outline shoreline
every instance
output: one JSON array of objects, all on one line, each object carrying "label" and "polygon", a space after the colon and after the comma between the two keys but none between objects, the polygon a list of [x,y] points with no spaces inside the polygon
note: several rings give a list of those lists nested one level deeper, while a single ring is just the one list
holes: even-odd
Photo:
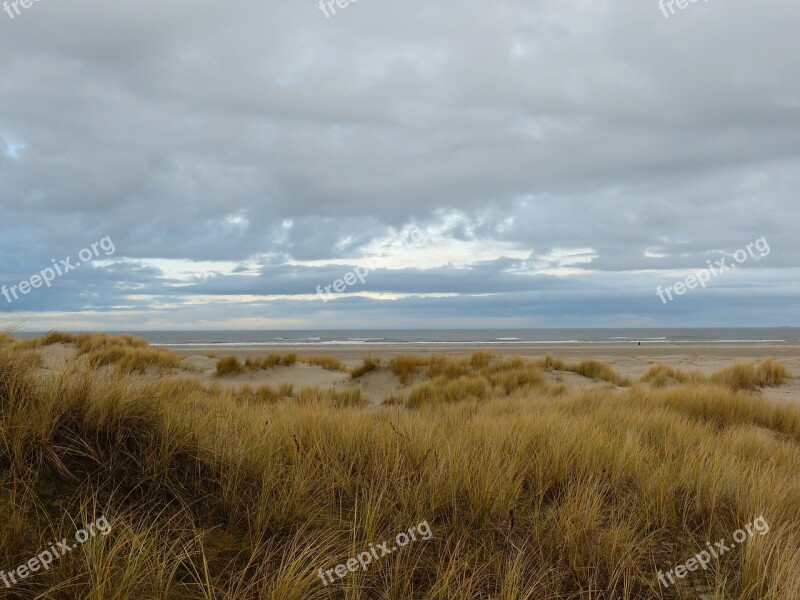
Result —
[{"label": "shoreline", "polygon": [[204,356],[208,354],[259,357],[274,353],[295,353],[299,356],[328,356],[344,359],[359,359],[367,355],[383,358],[406,354],[434,354],[441,353],[456,356],[467,356],[477,349],[485,349],[498,355],[531,357],[540,356],[549,353],[565,358],[637,357],[644,358],[662,358],[684,356],[706,356],[716,358],[745,359],[778,358],[800,358],[800,344],[727,344],[717,343],[695,344],[644,344],[640,346],[633,344],[536,344],[498,345],[474,343],[462,344],[420,343],[416,344],[358,345],[335,344],[327,345],[281,345],[235,346],[227,344],[213,344],[190,347],[152,344],[182,356]]}]

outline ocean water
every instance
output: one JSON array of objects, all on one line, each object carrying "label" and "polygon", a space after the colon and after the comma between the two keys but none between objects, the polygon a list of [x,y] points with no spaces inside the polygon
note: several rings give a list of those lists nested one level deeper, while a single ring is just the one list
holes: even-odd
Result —
[{"label": "ocean water", "polygon": [[615,345],[638,344],[646,345],[715,344],[800,344],[800,328],[784,327],[780,328],[648,329],[525,329],[513,330],[495,329],[475,330],[459,329],[437,330],[372,330],[242,331],[187,331],[129,332],[145,339],[153,345],[168,347],[217,346],[222,347],[343,346],[410,346],[419,345],[466,346],[563,345]]}]

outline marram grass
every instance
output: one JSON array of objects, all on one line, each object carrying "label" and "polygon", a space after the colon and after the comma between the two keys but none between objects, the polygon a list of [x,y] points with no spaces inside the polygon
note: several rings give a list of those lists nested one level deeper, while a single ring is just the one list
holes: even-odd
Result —
[{"label": "marram grass", "polygon": [[[13,569],[88,522],[105,514],[113,529],[7,590],[0,586],[0,597],[107,600],[172,599],[513,599],[546,600],[724,598],[747,600],[800,599],[800,409],[770,402],[744,389],[753,378],[736,371],[658,389],[646,384],[575,391],[550,383],[536,364],[514,359],[453,361],[442,357],[412,368],[433,373],[412,389],[406,406],[370,407],[357,392],[228,390],[184,377],[134,378],[123,370],[40,374],[34,347],[3,336],[0,342],[0,465],[3,473],[0,569]],[[749,540],[704,571],[698,571],[666,591],[655,577],[761,515],[770,523],[770,533]],[[326,587],[316,574],[426,519],[434,535],[429,542],[416,542]],[[774,363],[752,367],[759,385],[774,385],[781,372]],[[85,351],[141,345],[106,341]]]}]

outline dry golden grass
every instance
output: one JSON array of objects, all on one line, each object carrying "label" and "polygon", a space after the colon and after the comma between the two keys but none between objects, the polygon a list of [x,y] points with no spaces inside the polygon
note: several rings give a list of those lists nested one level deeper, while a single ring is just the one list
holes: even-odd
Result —
[{"label": "dry golden grass", "polygon": [[335,358],[323,356],[314,356],[301,359],[303,362],[310,365],[319,366],[327,370],[334,371],[340,371],[344,372],[348,371],[348,367],[340,360]]},{"label": "dry golden grass", "polygon": [[404,395],[400,394],[390,394],[385,397],[382,403],[382,406],[400,406],[405,405],[406,399]]},{"label": "dry golden grass", "polygon": [[389,366],[391,370],[400,380],[403,385],[410,383],[421,368],[426,367],[430,364],[430,358],[413,355],[400,355],[391,359]]},{"label": "dry golden grass", "polygon": [[102,333],[73,334],[56,331],[52,331],[40,338],[26,340],[17,344],[18,349],[37,349],[57,344],[74,345],[80,356],[85,356],[90,367],[95,368],[111,365],[126,373],[146,373],[151,370],[163,371],[178,368],[180,360],[177,356],[165,350],[148,346],[146,341],[128,334],[114,336]]},{"label": "dry golden grass", "polygon": [[352,369],[350,373],[353,380],[360,377],[371,371],[379,369],[381,365],[381,359],[374,359],[369,356],[367,356],[362,359],[362,364]]},{"label": "dry golden grass", "polygon": [[87,333],[74,336],[74,342],[81,354],[86,354],[111,347],[132,348],[147,348],[148,345],[146,341],[129,334],[118,335],[114,336],[103,333]]},{"label": "dry golden grass", "polygon": [[454,380],[466,376],[473,374],[474,370],[471,366],[469,359],[456,359],[442,355],[431,355],[426,375],[429,379],[442,378]]},{"label": "dry golden grass", "polygon": [[471,356],[470,360],[470,364],[472,368],[476,369],[480,369],[485,368],[489,365],[492,358],[491,353],[487,350],[475,350]]},{"label": "dry golden grass", "polygon": [[425,369],[425,377],[432,379],[443,377],[449,379],[456,379],[480,371],[488,366],[492,356],[483,350],[474,352],[470,359],[460,360],[442,355],[431,355],[427,356],[415,355],[402,355],[391,358],[389,367],[404,385],[408,384],[419,374],[420,370]]},{"label": "dry golden grass", "polygon": [[509,394],[517,390],[524,389],[530,386],[537,386],[541,387],[547,385],[546,380],[537,367],[530,365],[526,367],[514,368],[493,373],[488,375],[487,379],[497,391],[503,394]]},{"label": "dry golden grass", "polygon": [[297,363],[297,357],[296,353],[279,354],[274,352],[261,359],[248,357],[245,361],[244,366],[252,370],[265,369],[271,369],[280,366],[289,367]]},{"label": "dry golden grass", "polygon": [[[438,379],[457,380],[464,377],[475,376],[488,377],[493,385],[499,385],[507,390],[526,385],[541,385],[544,380],[538,369],[571,371],[591,379],[606,381],[619,386],[629,386],[631,382],[626,378],[620,375],[607,364],[593,360],[585,360],[572,364],[566,362],[549,354],[539,361],[526,361],[519,357],[505,357],[493,363],[490,352],[478,349],[469,359],[457,359],[442,355],[418,356],[401,355],[391,359],[389,367],[399,378],[402,384],[408,384],[423,369],[428,380]],[[506,380],[508,384],[503,384],[501,380]]]},{"label": "dry golden grass", "polygon": [[219,359],[216,365],[216,377],[234,376],[244,372],[244,367],[237,357],[233,356],[230,356]]},{"label": "dry golden grass", "polygon": [[642,376],[639,381],[643,383],[647,383],[654,387],[662,387],[669,383],[712,383],[724,386],[734,391],[746,390],[753,391],[763,387],[776,387],[792,376],[784,365],[777,363],[772,358],[768,358],[759,363],[741,361],[707,377],[699,373],[686,373],[662,363],[651,366]]},{"label": "dry golden grass", "polygon": [[308,387],[302,389],[296,396],[297,403],[301,405],[313,405],[324,404],[338,408],[349,407],[362,407],[367,405],[368,401],[362,394],[360,388],[352,388],[340,390],[335,390],[331,389],[321,390],[317,388]]},{"label": "dry golden grass", "polygon": [[733,390],[754,390],[761,387],[774,387],[780,385],[786,378],[790,376],[785,366],[774,362],[769,358],[758,364],[742,361],[735,364],[715,374],[711,378],[712,382],[724,385]]},{"label": "dry golden grass", "polygon": [[[0,569],[11,570],[90,521],[107,515],[112,528],[6,592],[8,598],[234,600],[368,599],[689,600],[703,590],[709,599],[800,599],[800,408],[772,403],[752,393],[731,390],[729,374],[661,389],[638,386],[621,390],[564,391],[538,379],[538,364],[513,359],[469,369],[468,375],[424,381],[409,392],[410,407],[365,407],[358,390],[281,392],[207,387],[190,378],[136,379],[119,370],[102,379],[83,372],[38,375],[36,353],[0,339],[0,515]],[[694,572],[669,591],[660,587],[655,573],[670,569],[762,514],[770,526],[769,534],[753,536],[704,571]],[[433,539],[412,544],[325,588],[316,574],[424,520],[430,523]],[[764,386],[786,375],[773,363],[753,369]]]},{"label": "dry golden grass", "polygon": [[129,373],[133,372],[146,373],[149,369],[166,370],[173,369],[179,366],[180,360],[176,355],[160,349],[147,347],[118,346],[110,345],[101,349],[93,350],[88,353],[89,364],[93,367],[99,367],[107,365],[114,365],[119,369]]},{"label": "dry golden grass", "polygon": [[544,369],[550,371],[570,371],[588,378],[601,381],[606,381],[615,385],[625,387],[631,385],[631,381],[627,378],[622,376],[607,364],[599,361],[589,359],[581,361],[577,363],[568,363],[562,359],[547,353],[544,358],[537,362]]},{"label": "dry golden grass", "polygon": [[40,346],[46,346],[56,344],[73,344],[77,342],[77,336],[73,334],[55,331],[51,331],[37,341]]},{"label": "dry golden grass", "polygon": [[630,380],[620,375],[609,366],[599,361],[588,359],[590,360],[583,360],[575,364],[568,364],[565,369],[591,379],[606,381],[618,386],[626,386],[630,385]]},{"label": "dry golden grass", "polygon": [[547,370],[566,370],[566,363],[562,359],[555,357],[551,354],[547,353],[540,363],[542,367]]},{"label": "dry golden grass", "polygon": [[406,405],[410,408],[415,408],[428,404],[437,404],[459,402],[473,399],[482,400],[487,398],[491,389],[486,380],[480,377],[465,377],[457,379],[450,379],[441,377],[430,381],[427,381],[414,388],[410,393]]},{"label": "dry golden grass", "polygon": [[293,386],[290,384],[282,384],[277,390],[271,386],[262,384],[254,389],[247,385],[241,386],[243,387],[235,392],[237,400],[244,400],[257,403],[274,403],[294,396]]},{"label": "dry golden grass", "polygon": [[639,381],[643,383],[647,383],[654,387],[663,387],[670,383],[685,383],[690,380],[691,376],[683,371],[674,368],[664,363],[659,363],[649,367],[645,373],[640,377]]}]

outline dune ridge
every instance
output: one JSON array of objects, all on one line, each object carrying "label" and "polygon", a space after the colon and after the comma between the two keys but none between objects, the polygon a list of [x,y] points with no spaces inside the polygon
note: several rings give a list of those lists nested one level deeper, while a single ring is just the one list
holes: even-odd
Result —
[{"label": "dune ridge", "polygon": [[[800,598],[800,408],[764,399],[761,390],[793,382],[793,374],[774,361],[733,365],[714,374],[686,373],[659,367],[639,379],[621,375],[606,363],[574,363],[549,356],[532,360],[477,351],[465,358],[440,355],[385,361],[370,357],[342,372],[335,363],[251,364],[235,375],[181,367],[181,359],[135,338],[53,335],[23,343],[7,335],[0,337],[0,428],[4,482],[1,505],[7,526],[0,530],[0,569],[24,563],[52,542],[105,515],[112,529],[13,587],[19,597],[110,599],[159,598],[523,598],[547,600],[589,598]],[[656,576],[761,515],[768,520],[771,529],[665,590]],[[426,520],[433,537],[406,547],[327,586],[318,577],[318,569],[346,562],[355,553]],[[297,369],[316,369],[337,379],[327,386],[251,386],[248,375]],[[364,390],[359,379],[392,377],[392,394],[379,403]],[[572,375],[586,381],[583,388],[569,384]]]}]

